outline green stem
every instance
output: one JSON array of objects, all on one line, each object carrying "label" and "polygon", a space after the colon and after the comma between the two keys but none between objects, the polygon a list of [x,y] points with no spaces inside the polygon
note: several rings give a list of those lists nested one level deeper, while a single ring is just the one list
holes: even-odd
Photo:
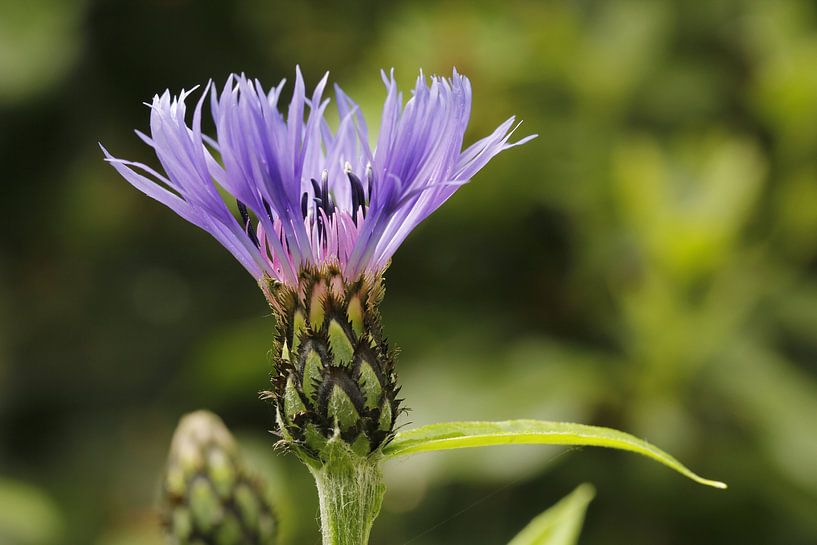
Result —
[{"label": "green stem", "polygon": [[367,545],[370,531],[375,519],[379,513],[385,488],[381,471],[379,465],[381,456],[375,455],[364,458],[356,454],[343,442],[330,440],[328,447],[324,452],[330,454],[327,458],[327,462],[320,466],[308,466],[315,479],[319,496],[321,527],[323,545]]}]

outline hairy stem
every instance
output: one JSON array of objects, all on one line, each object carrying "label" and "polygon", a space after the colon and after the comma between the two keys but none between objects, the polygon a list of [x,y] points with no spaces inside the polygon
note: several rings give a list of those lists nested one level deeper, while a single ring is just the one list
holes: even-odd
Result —
[{"label": "hairy stem", "polygon": [[385,488],[381,471],[379,467],[380,455],[373,455],[365,458],[355,454],[344,442],[332,440],[324,452],[331,454],[327,458],[327,462],[320,466],[309,465],[310,470],[315,479],[319,495],[321,526],[323,545],[367,545],[370,531],[374,521],[379,513]]}]

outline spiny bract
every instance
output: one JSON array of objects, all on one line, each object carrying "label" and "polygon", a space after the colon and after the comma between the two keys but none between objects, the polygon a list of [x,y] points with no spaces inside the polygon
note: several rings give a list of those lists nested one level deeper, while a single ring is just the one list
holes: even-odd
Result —
[{"label": "spiny bract", "polygon": [[329,266],[321,269],[303,269],[296,290],[278,282],[271,284],[268,296],[278,321],[273,391],[269,393],[275,404],[283,444],[291,447],[302,456],[319,459],[327,440],[340,438],[362,457],[378,450],[391,439],[399,409],[397,378],[394,368],[395,351],[389,347],[382,333],[378,306],[383,294],[382,277],[365,276],[353,282],[345,282],[339,268]]}]

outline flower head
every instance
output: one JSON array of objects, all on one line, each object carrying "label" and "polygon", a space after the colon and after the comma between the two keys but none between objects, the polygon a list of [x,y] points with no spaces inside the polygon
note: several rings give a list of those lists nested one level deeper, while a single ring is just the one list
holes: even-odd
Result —
[{"label": "flower head", "polygon": [[[324,116],[330,100],[322,98],[329,74],[324,76],[308,99],[300,70],[296,70],[294,93],[285,116],[278,108],[284,82],[266,92],[258,81],[235,75],[229,77],[220,93],[209,83],[196,103],[189,126],[185,104],[192,90],[171,97],[169,90],[152,98],[149,136],[137,133],[156,153],[164,174],[142,164],[115,158],[103,148],[107,160],[132,185],[214,236],[260,283],[268,278],[296,287],[301,269],[336,266],[347,280],[381,273],[406,236],[501,151],[530,140],[534,135],[510,144],[515,118],[508,119],[492,133],[463,150],[463,140],[470,114],[471,90],[469,79],[454,71],[450,78],[419,76],[410,99],[404,104],[393,75],[382,74],[387,92],[377,144],[371,147],[367,127],[360,109],[338,86],[334,86],[339,123],[334,132]],[[217,134],[212,138],[202,133],[202,111],[208,99]],[[233,209],[222,197],[224,191],[237,201]]]}]

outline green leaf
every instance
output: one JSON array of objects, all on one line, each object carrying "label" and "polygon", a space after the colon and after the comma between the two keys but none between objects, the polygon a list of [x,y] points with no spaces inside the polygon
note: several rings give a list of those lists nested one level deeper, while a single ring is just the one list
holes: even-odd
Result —
[{"label": "green leaf", "polygon": [[587,507],[596,493],[591,484],[582,484],[571,493],[556,504],[535,518],[520,532],[507,545],[575,545],[578,539]]},{"label": "green leaf", "polygon": [[538,444],[605,447],[634,452],[646,456],[671,468],[698,483],[721,489],[727,488],[725,483],[702,478],[684,466],[675,458],[647,442],[625,433],[613,429],[579,424],[530,420],[513,420],[497,422],[454,422],[433,424],[398,433],[392,442],[384,448],[384,455],[389,458],[421,452],[509,444]]}]

